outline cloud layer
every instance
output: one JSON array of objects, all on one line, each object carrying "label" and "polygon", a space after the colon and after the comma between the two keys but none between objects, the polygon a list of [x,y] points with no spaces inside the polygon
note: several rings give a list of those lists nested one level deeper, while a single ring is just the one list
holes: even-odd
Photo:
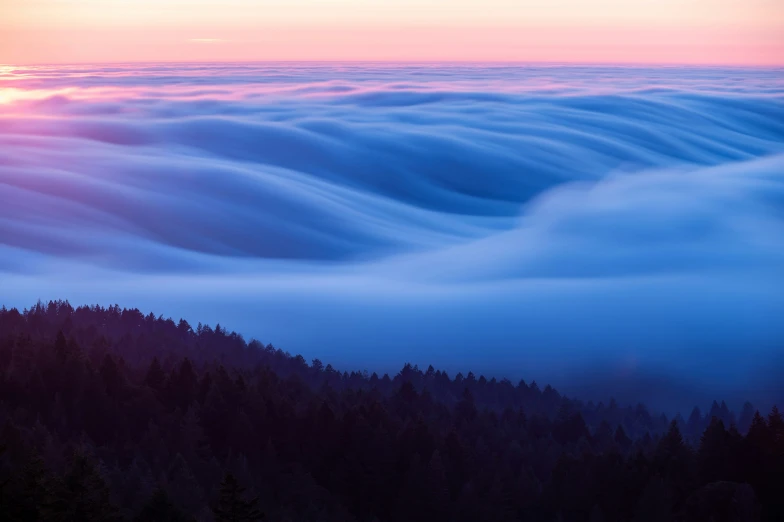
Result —
[{"label": "cloud layer", "polygon": [[697,376],[704,393],[743,393],[767,400],[783,392],[759,368],[776,368],[784,342],[784,184],[784,78],[780,70],[735,69],[427,66],[190,66],[11,69],[0,74],[0,267],[6,301],[23,306],[40,297],[135,304],[170,314],[221,323],[310,356],[330,357],[353,367],[385,367],[407,359],[455,368],[477,367],[495,375],[542,377],[568,384],[573,372],[603,365],[623,375],[641,372]]}]

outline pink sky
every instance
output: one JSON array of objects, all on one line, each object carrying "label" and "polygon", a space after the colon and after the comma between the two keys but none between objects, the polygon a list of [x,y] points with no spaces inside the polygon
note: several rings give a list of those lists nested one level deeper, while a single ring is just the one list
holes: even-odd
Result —
[{"label": "pink sky", "polygon": [[0,64],[154,61],[335,60],[448,61],[519,61],[784,65],[784,2],[777,0],[318,0],[0,0]]}]

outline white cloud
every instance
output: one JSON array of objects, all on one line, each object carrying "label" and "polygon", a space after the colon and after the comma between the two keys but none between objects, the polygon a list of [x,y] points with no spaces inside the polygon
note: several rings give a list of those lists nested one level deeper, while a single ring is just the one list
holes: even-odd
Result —
[{"label": "white cloud", "polygon": [[136,70],[45,69],[8,84],[38,92],[74,88],[65,96],[13,102],[0,122],[0,256],[4,297],[24,306],[40,297],[144,306],[157,312],[224,324],[305,354],[361,367],[398,362],[407,358],[518,376],[527,368],[552,376],[592,361],[627,360],[672,372],[702,372],[710,389],[753,386],[754,371],[773,360],[773,349],[784,337],[784,233],[784,105],[777,71],[696,69],[474,68],[464,66],[412,68],[159,65]]}]

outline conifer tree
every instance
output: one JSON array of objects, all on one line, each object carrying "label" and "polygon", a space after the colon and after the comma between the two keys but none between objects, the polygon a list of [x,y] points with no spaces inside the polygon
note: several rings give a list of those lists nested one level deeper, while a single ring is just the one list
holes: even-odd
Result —
[{"label": "conifer tree", "polygon": [[56,522],[113,522],[121,520],[117,510],[110,500],[109,488],[101,475],[92,459],[80,452],[75,452],[71,459],[71,464],[62,479],[55,482],[49,490],[48,498],[41,507],[42,520]]},{"label": "conifer tree", "polygon": [[236,479],[231,473],[227,473],[222,482],[220,488],[220,497],[217,504],[213,509],[216,522],[254,522],[264,519],[264,514],[257,508],[258,500],[258,496],[248,501],[244,497],[245,488],[241,487]]}]

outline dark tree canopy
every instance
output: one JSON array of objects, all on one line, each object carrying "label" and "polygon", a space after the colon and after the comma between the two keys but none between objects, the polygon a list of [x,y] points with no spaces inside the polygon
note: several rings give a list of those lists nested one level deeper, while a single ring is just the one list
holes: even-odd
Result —
[{"label": "dark tree canopy", "polygon": [[227,473],[220,485],[219,498],[217,503],[213,510],[216,522],[255,522],[263,519],[264,515],[257,507],[259,500],[257,496],[249,500],[245,499],[245,488],[239,485],[236,478],[230,473]]},{"label": "dark tree canopy", "polygon": [[394,376],[342,370],[316,359],[309,366],[305,359],[215,326],[189,324],[114,306],[74,308],[66,302],[50,302],[22,311],[0,308],[0,521],[151,521],[411,522],[541,521],[600,522],[723,520],[734,521],[784,521],[784,422],[777,408],[765,415],[747,403],[737,416],[722,401],[671,419],[640,404],[627,405],[613,399],[597,404],[566,397],[549,385],[515,383],[469,372],[451,377],[441,370],[407,364]]}]

